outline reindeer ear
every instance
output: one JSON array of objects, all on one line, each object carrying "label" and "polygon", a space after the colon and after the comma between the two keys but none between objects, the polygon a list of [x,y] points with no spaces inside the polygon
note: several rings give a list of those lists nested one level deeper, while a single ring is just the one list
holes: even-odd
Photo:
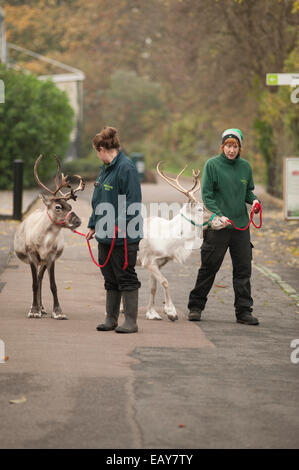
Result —
[{"label": "reindeer ear", "polygon": [[50,203],[50,196],[48,196],[45,194],[40,193],[39,196],[43,203],[48,207],[49,207]]}]

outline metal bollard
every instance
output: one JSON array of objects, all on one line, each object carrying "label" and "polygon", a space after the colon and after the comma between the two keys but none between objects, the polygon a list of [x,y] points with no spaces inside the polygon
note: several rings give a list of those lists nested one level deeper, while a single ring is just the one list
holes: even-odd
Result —
[{"label": "metal bollard", "polygon": [[138,173],[140,183],[141,182],[142,182],[144,178],[145,164],[145,159],[144,154],[140,153],[132,153],[131,155],[131,159],[133,163],[134,163]]},{"label": "metal bollard", "polygon": [[17,220],[21,220],[22,218],[22,206],[23,184],[23,168],[24,164],[23,160],[14,160],[13,165],[14,186],[13,195],[13,219]]}]

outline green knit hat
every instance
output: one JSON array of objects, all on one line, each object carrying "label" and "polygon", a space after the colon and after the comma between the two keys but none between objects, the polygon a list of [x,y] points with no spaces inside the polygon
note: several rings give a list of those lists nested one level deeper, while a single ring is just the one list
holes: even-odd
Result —
[{"label": "green knit hat", "polygon": [[226,139],[231,138],[235,138],[238,140],[240,147],[242,147],[243,137],[241,130],[235,128],[232,128],[225,130],[222,135],[222,143],[224,143]]}]

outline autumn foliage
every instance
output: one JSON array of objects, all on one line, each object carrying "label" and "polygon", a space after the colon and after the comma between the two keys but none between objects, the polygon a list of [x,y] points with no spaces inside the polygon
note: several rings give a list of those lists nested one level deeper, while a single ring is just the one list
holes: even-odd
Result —
[{"label": "autumn foliage", "polygon": [[[298,72],[298,20],[299,6],[297,0],[172,0],[117,0],[108,2],[104,0],[31,0],[24,2],[12,0],[4,2],[8,40],[22,46],[82,69],[86,75],[84,86],[84,124],[82,157],[89,153],[91,137],[105,124],[118,125],[122,141],[127,150],[143,150],[146,154],[147,164],[152,165],[162,156],[175,165],[182,165],[186,160],[193,161],[201,167],[206,159],[218,151],[220,133],[227,127],[239,127],[244,131],[246,156],[256,168],[272,165],[274,173],[274,185],[279,193],[280,161],[284,152],[298,153],[292,136],[296,131],[296,110],[276,122],[273,132],[273,145],[263,161],[263,148],[259,146],[266,125],[254,126],[256,120],[265,123],[265,115],[270,106],[284,112],[288,106],[294,106],[286,99],[285,105],[264,98],[279,92],[266,86],[266,73],[288,71],[288,61],[292,58],[293,72]],[[46,73],[35,64],[19,56],[19,60],[36,73]],[[277,136],[291,133],[287,148],[277,144]]]}]

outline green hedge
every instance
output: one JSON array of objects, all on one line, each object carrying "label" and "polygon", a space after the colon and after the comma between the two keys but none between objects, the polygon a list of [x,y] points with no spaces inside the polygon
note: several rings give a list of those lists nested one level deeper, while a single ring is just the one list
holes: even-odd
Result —
[{"label": "green hedge", "polygon": [[[59,90],[51,80],[39,81],[35,75],[9,70],[2,66],[0,70],[0,78],[5,84],[5,102],[0,105],[0,189],[13,189],[13,179],[12,172],[14,159],[24,159],[24,187],[30,187],[35,183],[33,168],[35,160],[41,153],[47,156],[51,156],[55,153],[60,159],[64,156],[69,144],[70,133],[73,127],[73,111],[69,103],[66,93]],[[55,173],[56,165],[54,158],[46,158],[40,163],[39,174],[44,181]]]},{"label": "green hedge", "polygon": [[65,162],[62,165],[62,171],[66,174],[71,175],[78,174],[87,180],[93,180],[98,176],[102,163],[93,150],[87,157],[80,158]]}]

